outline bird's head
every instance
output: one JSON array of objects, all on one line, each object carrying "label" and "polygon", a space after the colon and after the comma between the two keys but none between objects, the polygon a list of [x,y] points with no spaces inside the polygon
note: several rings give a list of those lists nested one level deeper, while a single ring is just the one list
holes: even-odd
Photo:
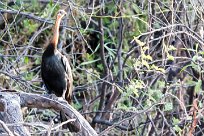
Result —
[{"label": "bird's head", "polygon": [[60,19],[64,17],[67,13],[63,10],[59,10],[57,14],[57,19]]}]

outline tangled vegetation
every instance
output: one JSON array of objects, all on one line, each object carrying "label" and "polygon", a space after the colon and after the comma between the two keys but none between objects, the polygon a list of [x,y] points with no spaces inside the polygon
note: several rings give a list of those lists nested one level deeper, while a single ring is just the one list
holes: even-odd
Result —
[{"label": "tangled vegetation", "polygon": [[[84,0],[22,0],[10,1],[4,0],[0,2],[0,88],[40,94],[45,93],[40,73],[40,66],[42,53],[52,34],[52,28],[54,21],[56,12],[60,9],[65,9],[68,14],[61,25],[59,48],[62,52],[69,59],[72,69],[74,81],[73,102],[72,106],[79,111],[99,134],[150,136],[153,135],[204,135],[203,127],[204,123],[203,118],[203,71],[204,37],[203,24],[204,6],[202,0],[174,0],[170,1],[166,0],[131,0],[127,1],[123,0],[92,0],[88,1]],[[28,111],[25,115],[25,122],[39,122],[43,123],[48,122],[58,114],[51,110],[28,109]],[[41,134],[41,126],[29,129],[32,134]]]}]

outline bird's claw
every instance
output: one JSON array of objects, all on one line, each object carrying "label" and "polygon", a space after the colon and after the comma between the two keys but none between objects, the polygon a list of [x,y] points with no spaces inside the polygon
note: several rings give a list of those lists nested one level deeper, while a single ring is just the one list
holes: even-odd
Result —
[{"label": "bird's claw", "polygon": [[60,97],[59,98],[58,100],[62,103],[65,104],[67,104],[67,102],[64,98]]}]

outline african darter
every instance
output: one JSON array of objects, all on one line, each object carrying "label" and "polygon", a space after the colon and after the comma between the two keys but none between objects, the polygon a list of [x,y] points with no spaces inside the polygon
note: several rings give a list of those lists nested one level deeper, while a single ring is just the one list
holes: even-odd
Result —
[{"label": "african darter", "polygon": [[[57,48],[59,36],[59,29],[60,23],[63,17],[66,13],[64,10],[59,10],[57,14],[55,23],[54,27],[53,36],[49,44],[44,52],[42,57],[41,70],[42,79],[43,79],[45,86],[49,94],[54,94],[58,97],[62,97],[70,104],[71,104],[72,88],[73,80],[71,70],[71,68],[67,59],[67,58],[60,53]],[[65,121],[65,119],[62,120],[62,117],[61,120],[63,121]]]}]

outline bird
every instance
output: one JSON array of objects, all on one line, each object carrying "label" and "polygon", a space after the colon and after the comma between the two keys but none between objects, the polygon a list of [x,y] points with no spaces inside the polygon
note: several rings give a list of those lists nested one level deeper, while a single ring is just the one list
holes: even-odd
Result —
[{"label": "bird", "polygon": [[[57,13],[55,23],[53,29],[53,35],[51,39],[42,56],[41,69],[41,73],[42,79],[47,90],[48,94],[54,94],[58,97],[63,97],[61,98],[65,99],[70,105],[72,101],[72,97],[73,79],[70,64],[65,56],[61,54],[57,47],[59,38],[59,31],[60,23],[62,19],[66,14],[67,13],[63,10],[59,10]],[[61,121],[65,121],[67,120],[64,114],[62,117],[63,112],[60,112],[61,120]],[[68,126],[70,123],[66,125]],[[67,127],[62,127],[65,128]]]},{"label": "bird", "polygon": [[50,41],[50,42],[47,47],[42,56],[41,71],[42,81],[43,79],[46,88],[48,92],[48,94],[54,94],[58,97],[62,97],[70,103],[71,103],[72,89],[73,83],[73,79],[70,65],[66,57],[60,53],[60,52],[57,47],[59,38],[59,31],[60,23],[62,19],[66,14],[67,13],[63,10],[59,10],[57,14],[55,24],[53,30],[53,36]]}]

